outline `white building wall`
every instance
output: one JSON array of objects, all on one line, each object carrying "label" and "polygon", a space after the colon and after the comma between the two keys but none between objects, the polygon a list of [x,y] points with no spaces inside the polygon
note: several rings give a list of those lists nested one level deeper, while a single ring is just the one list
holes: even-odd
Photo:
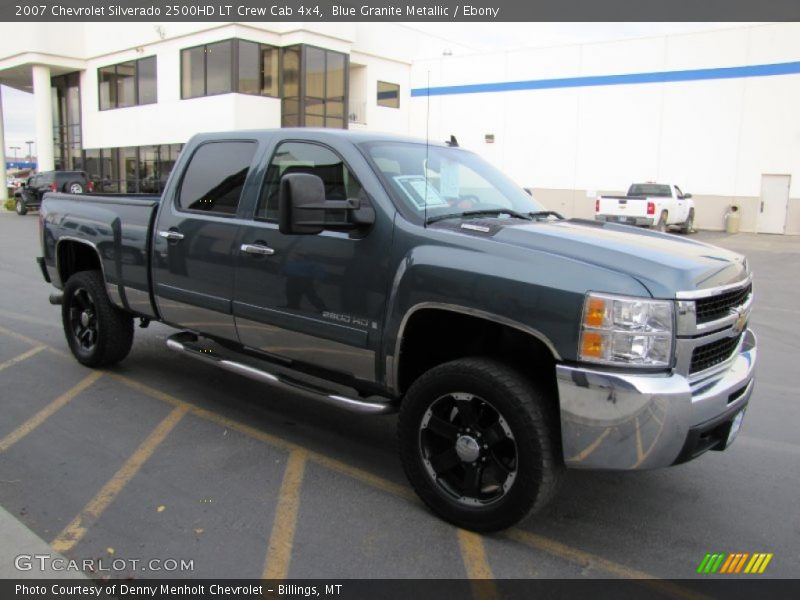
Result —
[{"label": "white building wall", "polygon": [[[788,174],[792,176],[787,232],[800,232],[800,100],[800,74],[750,78],[600,86],[436,96],[412,98],[411,131],[424,137],[429,109],[431,139],[443,140],[455,134],[461,145],[473,149],[500,166],[523,186],[535,188],[543,201],[571,215],[591,217],[596,191],[624,191],[632,181],[656,180],[676,183],[696,196],[699,226],[722,228],[722,216],[730,203],[741,205],[743,229],[755,230],[762,174]],[[756,65],[800,61],[800,23],[784,23],[692,34],[479,55],[445,56],[415,63],[412,70],[412,88],[425,88],[429,75],[431,87]],[[483,140],[486,133],[496,134],[494,145]]]},{"label": "white building wall", "polygon": [[[409,127],[410,62],[354,51],[355,23],[339,27],[323,24],[312,27],[296,24],[166,24],[161,31],[168,39],[161,40],[155,25],[147,23],[128,28],[111,24],[87,24],[88,29],[98,27],[97,35],[101,40],[93,43],[89,51],[102,53],[86,61],[86,69],[82,73],[82,119],[85,148],[117,147],[185,142],[191,135],[203,131],[232,130],[281,127],[280,99],[236,94],[187,99],[180,98],[180,49],[235,37],[278,46],[300,43],[310,44],[350,54],[352,61],[364,65],[363,89],[350,89],[352,97],[360,97],[366,106],[368,127],[375,130],[406,133]],[[158,83],[158,104],[99,111],[97,68],[153,55],[157,55]],[[401,84],[401,109],[378,108],[376,101],[378,79]],[[369,36],[358,41],[358,47],[374,52],[377,40]],[[100,35],[102,26],[107,29]]]}]

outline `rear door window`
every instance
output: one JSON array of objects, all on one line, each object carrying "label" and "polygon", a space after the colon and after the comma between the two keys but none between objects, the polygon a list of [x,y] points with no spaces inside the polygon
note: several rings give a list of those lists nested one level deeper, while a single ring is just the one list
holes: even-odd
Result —
[{"label": "rear door window", "polygon": [[205,143],[198,148],[191,158],[182,182],[178,199],[178,205],[181,210],[204,212],[227,216],[232,216],[236,214],[240,198],[257,145],[251,141],[224,141]]}]

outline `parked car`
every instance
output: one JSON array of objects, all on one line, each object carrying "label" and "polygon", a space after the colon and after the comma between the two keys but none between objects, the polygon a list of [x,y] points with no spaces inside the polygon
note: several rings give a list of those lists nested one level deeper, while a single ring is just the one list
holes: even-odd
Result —
[{"label": "parked car", "polygon": [[74,194],[80,194],[93,191],[93,186],[86,173],[82,171],[47,171],[33,175],[21,186],[14,192],[16,213],[24,216],[28,210],[39,208],[44,194],[48,192],[68,192]]},{"label": "parked car", "polygon": [[616,224],[564,219],[547,210],[480,157],[461,148],[364,132],[283,129],[196,135],[180,156],[162,196],[46,194],[40,215],[43,256],[38,259],[44,278],[62,291],[50,296],[60,306],[66,341],[75,358],[89,368],[121,362],[132,348],[134,318],[143,326],[156,319],[181,330],[167,339],[167,347],[185,356],[351,411],[376,415],[397,411],[400,460],[415,491],[440,516],[462,527],[486,531],[509,527],[553,499],[564,467],[590,469],[651,469],[688,461],[709,450],[725,450],[737,435],[754,386],[757,341],[747,325],[752,303],[751,273],[743,256],[709,245]]},{"label": "parked car", "polygon": [[653,227],[662,232],[671,227],[678,227],[683,234],[691,232],[694,225],[695,209],[691,194],[684,194],[678,186],[671,184],[648,183],[635,183],[631,185],[626,196],[598,196],[595,205],[595,219],[601,221],[611,221],[640,226]]}]

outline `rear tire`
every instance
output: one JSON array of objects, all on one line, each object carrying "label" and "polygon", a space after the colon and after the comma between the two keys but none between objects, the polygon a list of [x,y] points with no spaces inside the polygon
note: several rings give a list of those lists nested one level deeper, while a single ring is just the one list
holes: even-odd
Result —
[{"label": "rear tire", "polygon": [[410,388],[401,407],[398,424],[398,437],[402,464],[412,486],[426,505],[443,518],[461,527],[477,531],[497,531],[511,526],[544,507],[555,494],[563,469],[557,442],[557,430],[545,395],[515,370],[496,360],[481,358],[467,358],[439,365],[421,376]]},{"label": "rear tire", "polygon": [[27,209],[24,203],[21,199],[17,198],[15,202],[15,211],[18,215],[23,216],[27,214]]},{"label": "rear tire", "polygon": [[691,209],[688,216],[686,221],[682,225],[680,230],[682,234],[687,234],[691,233],[694,227],[694,209]]},{"label": "rear tire", "polygon": [[667,232],[667,227],[668,213],[665,209],[661,213],[659,220],[656,225],[656,230],[662,232]]},{"label": "rear tire", "polygon": [[67,342],[75,358],[82,364],[89,367],[100,367],[112,365],[124,359],[130,351],[133,340],[133,320],[131,316],[112,305],[107,295],[103,279],[99,271],[82,271],[72,275],[65,286],[62,305],[62,322]]}]

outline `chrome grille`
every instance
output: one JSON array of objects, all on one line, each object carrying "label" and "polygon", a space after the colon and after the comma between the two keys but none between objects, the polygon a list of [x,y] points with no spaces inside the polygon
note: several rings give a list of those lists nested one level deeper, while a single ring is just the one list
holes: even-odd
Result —
[{"label": "chrome grille", "polygon": [[699,298],[695,301],[696,305],[696,316],[698,324],[705,323],[720,319],[729,315],[731,310],[740,306],[745,303],[752,290],[752,284],[749,284],[742,288],[726,292],[713,296],[705,298]]},{"label": "chrome grille", "polygon": [[689,372],[694,373],[704,371],[724,362],[730,358],[738,346],[742,336],[741,334],[735,337],[728,337],[703,345],[697,347],[693,350],[691,360]]}]

